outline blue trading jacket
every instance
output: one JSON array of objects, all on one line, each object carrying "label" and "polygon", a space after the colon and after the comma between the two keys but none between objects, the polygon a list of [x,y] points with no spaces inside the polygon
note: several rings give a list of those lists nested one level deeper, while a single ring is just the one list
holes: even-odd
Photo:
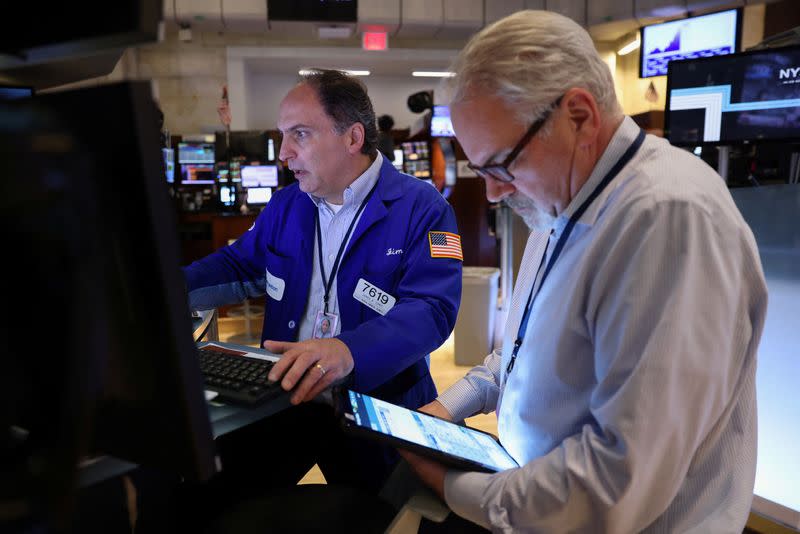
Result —
[{"label": "blue trading jacket", "polygon": [[[453,210],[435,189],[422,181],[400,173],[384,158],[376,190],[364,210],[344,254],[337,278],[337,291],[342,329],[338,337],[348,346],[354,358],[353,389],[413,408],[434,400],[436,392],[425,357],[446,339],[454,327],[460,300],[462,267],[458,259],[432,257],[428,233],[434,231],[457,232]],[[279,301],[267,294],[262,339],[296,341],[309,294],[315,234],[315,203],[294,184],[277,192],[257,219],[253,227],[234,243],[187,267],[185,271],[192,309],[206,309],[266,294],[266,274],[268,270],[271,282],[283,281],[283,293]],[[360,277],[397,298],[395,305],[384,317],[352,297]]]}]

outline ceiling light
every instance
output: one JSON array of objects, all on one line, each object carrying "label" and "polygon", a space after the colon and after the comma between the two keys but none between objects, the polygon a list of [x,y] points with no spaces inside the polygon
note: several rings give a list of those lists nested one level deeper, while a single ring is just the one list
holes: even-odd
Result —
[{"label": "ceiling light", "polygon": [[616,53],[620,55],[625,55],[632,52],[640,47],[640,40],[639,35],[636,35],[635,39],[631,41],[622,47]]},{"label": "ceiling light", "polygon": [[445,71],[413,71],[411,76],[418,77],[451,77],[455,76],[455,72]]},{"label": "ceiling light", "polygon": [[[339,70],[349,75],[356,76],[368,76],[372,73],[368,70],[361,70],[339,69],[333,69],[335,70]],[[318,71],[316,69],[300,69],[297,73],[301,76],[305,76],[310,75]]]}]

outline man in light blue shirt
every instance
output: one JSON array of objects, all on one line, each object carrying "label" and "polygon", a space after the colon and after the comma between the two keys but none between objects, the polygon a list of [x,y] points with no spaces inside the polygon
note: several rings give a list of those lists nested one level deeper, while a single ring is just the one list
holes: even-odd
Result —
[{"label": "man in light blue shirt", "polygon": [[755,241],[721,178],[698,158],[642,131],[619,109],[610,72],[597,53],[588,34],[573,21],[552,12],[523,11],[497,22],[475,36],[456,59],[451,114],[456,134],[475,171],[486,181],[488,199],[508,202],[533,227],[512,299],[503,346],[422,410],[452,420],[497,410],[499,440],[522,467],[494,474],[456,471],[409,453],[403,453],[422,479],[440,494],[457,515],[497,532],[742,532],[750,508],[756,464],[756,351],[764,323],[767,293]]}]

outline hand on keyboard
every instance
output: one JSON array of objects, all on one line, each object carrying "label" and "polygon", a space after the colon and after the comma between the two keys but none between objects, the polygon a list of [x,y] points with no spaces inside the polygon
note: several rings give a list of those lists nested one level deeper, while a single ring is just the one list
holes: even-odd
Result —
[{"label": "hand on keyboard", "polygon": [[273,367],[269,374],[269,381],[279,381],[283,390],[294,390],[290,399],[293,405],[311,400],[338,380],[346,377],[353,370],[354,362],[349,349],[345,343],[335,337],[327,339],[313,339],[295,343],[266,340],[262,346],[271,352],[284,355]]}]

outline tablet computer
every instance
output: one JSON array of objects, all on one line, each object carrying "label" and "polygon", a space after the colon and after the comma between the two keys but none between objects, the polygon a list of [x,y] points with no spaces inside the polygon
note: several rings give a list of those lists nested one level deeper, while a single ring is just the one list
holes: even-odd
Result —
[{"label": "tablet computer", "polygon": [[396,405],[347,389],[341,389],[336,396],[342,424],[346,431],[368,438],[374,439],[430,457],[452,467],[470,471],[497,472],[520,466],[491,434],[450,422],[433,416]]}]

